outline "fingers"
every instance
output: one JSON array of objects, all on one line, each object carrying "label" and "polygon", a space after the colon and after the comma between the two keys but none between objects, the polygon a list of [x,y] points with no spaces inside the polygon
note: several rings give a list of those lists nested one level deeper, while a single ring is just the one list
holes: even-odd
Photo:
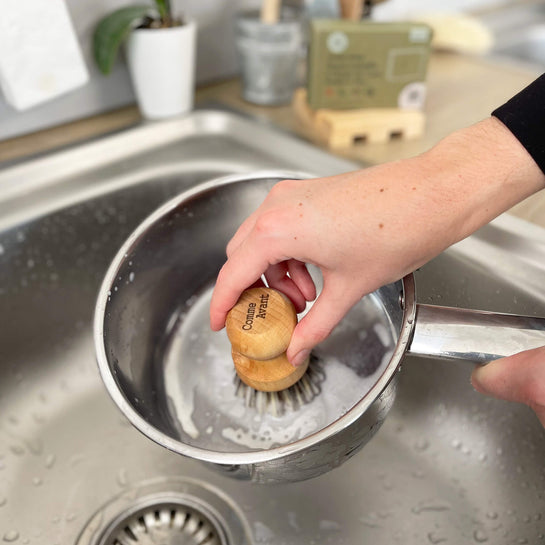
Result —
[{"label": "fingers", "polygon": [[295,328],[290,344],[287,350],[287,356],[290,362],[296,366],[302,364],[308,356],[312,348],[325,339],[360,297],[345,290],[346,283],[339,279],[331,280],[324,279],[324,289],[308,313]]},{"label": "fingers", "polygon": [[287,263],[290,277],[293,281],[304,297],[306,301],[313,301],[316,297],[316,287],[312,278],[305,264],[301,261],[293,259],[290,259]]},{"label": "fingers", "polygon": [[529,405],[536,413],[541,422],[545,427],[545,347],[519,353],[512,356],[500,359],[475,369],[472,375],[472,383],[476,390],[484,394],[510,401],[520,402]]},{"label": "fingers", "polygon": [[242,291],[260,280],[261,276],[268,268],[270,264],[264,253],[255,250],[253,245],[246,238],[238,247],[220,270],[212,296],[210,307],[210,325],[213,331],[217,331],[223,328],[228,311],[235,305]]},{"label": "fingers", "polygon": [[287,274],[288,270],[288,266],[287,262],[283,262],[270,266],[265,273],[268,285],[272,288],[282,292],[292,301],[297,313],[302,312],[306,306],[306,299],[296,284]]},{"label": "fingers", "polygon": [[294,259],[290,259],[269,267],[265,273],[266,278],[269,286],[280,291],[290,298],[299,314],[306,308],[306,303],[315,299],[316,295],[316,289],[313,281],[304,263]]},{"label": "fingers", "polygon": [[227,245],[226,252],[227,256],[230,257],[239,246],[248,236],[254,227],[255,223],[255,219],[257,215],[258,209],[247,218],[239,227]]}]

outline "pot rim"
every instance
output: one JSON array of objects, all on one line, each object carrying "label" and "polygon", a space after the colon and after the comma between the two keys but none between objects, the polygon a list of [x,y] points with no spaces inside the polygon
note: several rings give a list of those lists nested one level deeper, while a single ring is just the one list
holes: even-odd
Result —
[{"label": "pot rim", "polygon": [[117,276],[118,270],[133,246],[146,233],[149,228],[170,212],[197,195],[221,186],[259,179],[307,179],[315,176],[302,172],[270,170],[230,175],[216,178],[193,187],[168,201],[146,218],[132,233],[117,252],[108,269],[98,293],[94,316],[93,329],[96,356],[101,377],[111,398],[121,411],[138,430],[155,442],[174,452],[202,461],[226,465],[241,465],[267,462],[288,456],[309,448],[335,435],[359,419],[362,415],[381,394],[396,374],[412,337],[416,314],[416,299],[414,277],[411,273],[402,278],[401,302],[403,309],[403,319],[398,340],[389,362],[381,375],[371,389],[352,407],[338,419],[310,435],[289,444],[259,451],[221,452],[196,447],[172,438],[148,423],[140,414],[136,412],[116,383],[108,361],[104,343],[104,321],[109,294]]}]

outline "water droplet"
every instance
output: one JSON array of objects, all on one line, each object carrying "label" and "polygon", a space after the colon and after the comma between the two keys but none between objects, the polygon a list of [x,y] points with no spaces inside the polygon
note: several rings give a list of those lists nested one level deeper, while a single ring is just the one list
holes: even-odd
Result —
[{"label": "water droplet", "polygon": [[0,507],[3,507],[7,502],[7,498],[5,497],[0,497]]},{"label": "water droplet", "polygon": [[451,441],[451,446],[456,449],[458,449],[461,447],[462,443],[459,439],[456,438]]},{"label": "water droplet", "polygon": [[68,513],[65,518],[65,519],[67,522],[71,522],[77,518],[77,515],[74,513]]},{"label": "water droplet", "polygon": [[56,456],[53,454],[49,454],[46,458],[45,463],[45,467],[49,469],[51,469],[54,465],[56,460]]},{"label": "water droplet", "polygon": [[322,531],[338,531],[341,529],[341,525],[338,522],[330,520],[320,520],[319,525],[319,529]]},{"label": "water droplet", "polygon": [[10,445],[10,449],[16,456],[20,456],[24,455],[25,451],[24,448],[19,445],[12,445],[11,447]]},{"label": "water droplet", "polygon": [[34,486],[41,486],[43,482],[42,478],[40,477],[34,477],[32,481]]},{"label": "water droplet", "polygon": [[126,487],[128,484],[128,478],[127,469],[123,468],[119,470],[117,477],[117,483],[122,487]]},{"label": "water droplet", "polygon": [[416,450],[421,451],[421,452],[426,450],[429,446],[429,441],[428,441],[425,439],[421,438],[416,441],[415,446]]},{"label": "water droplet", "polygon": [[434,512],[438,512],[450,510],[451,508],[450,504],[436,500],[432,501],[425,501],[421,502],[416,506],[412,508],[412,512],[416,514],[420,514],[420,513],[429,511]]},{"label": "water droplet", "polygon": [[447,541],[447,537],[441,536],[434,532],[429,532],[427,535],[428,539],[431,544],[436,545],[440,543],[445,542]]},{"label": "water droplet", "polygon": [[498,514],[499,513],[492,511],[486,513],[487,518],[494,520],[498,518]]},{"label": "water droplet", "polygon": [[25,441],[25,443],[28,449],[32,454],[37,455],[37,456],[42,454],[43,452],[43,442],[41,439],[37,438],[35,439],[29,439]]},{"label": "water droplet", "polygon": [[4,534],[3,539],[6,542],[12,542],[16,541],[19,537],[19,532],[15,530],[10,530]]},{"label": "water droplet", "polygon": [[257,543],[273,543],[276,537],[273,531],[266,525],[259,521],[254,521],[254,533],[255,539]]},{"label": "water droplet", "polygon": [[129,282],[133,282],[135,277],[135,273],[131,271],[129,275]]},{"label": "water droplet", "polygon": [[479,543],[483,543],[487,541],[488,541],[488,537],[486,533],[482,530],[478,529],[474,531],[473,536],[475,541]]}]

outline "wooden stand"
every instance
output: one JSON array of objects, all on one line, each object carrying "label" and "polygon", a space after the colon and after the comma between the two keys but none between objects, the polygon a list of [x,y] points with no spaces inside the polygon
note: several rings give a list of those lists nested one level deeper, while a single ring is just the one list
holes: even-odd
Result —
[{"label": "wooden stand", "polygon": [[290,364],[286,356],[286,350],[297,322],[297,317],[294,307],[287,297],[275,290],[263,287],[246,290],[228,314],[226,322],[226,331],[232,346],[232,355],[236,371],[242,381],[251,387],[261,391],[280,391],[293,385],[302,377],[308,366],[308,360],[302,365],[295,367]]},{"label": "wooden stand", "polygon": [[395,108],[375,108],[351,110],[334,110],[324,109],[314,110],[308,105],[306,89],[300,88],[295,91],[292,105],[296,116],[305,134],[312,140],[333,149],[349,148],[366,143],[383,143],[395,138],[411,139],[419,137],[423,134],[425,125],[425,114],[420,111],[403,110]]}]

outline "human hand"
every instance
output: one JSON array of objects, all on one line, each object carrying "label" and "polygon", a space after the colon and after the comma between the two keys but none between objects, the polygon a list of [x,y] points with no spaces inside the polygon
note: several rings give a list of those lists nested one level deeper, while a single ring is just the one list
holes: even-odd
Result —
[{"label": "human hand", "polygon": [[337,176],[312,180],[285,181],[276,185],[259,208],[240,227],[227,247],[227,260],[218,277],[210,308],[211,328],[217,331],[223,327],[227,313],[235,304],[243,290],[252,285],[264,274],[270,286],[290,296],[299,312],[315,295],[315,289],[304,263],[311,263],[320,268],[324,282],[323,290],[312,308],[296,327],[287,351],[288,359],[294,364],[301,363],[313,347],[325,338],[348,311],[362,296],[413,271],[523,198],[544,186],[543,174],[514,136],[494,117],[452,135],[421,156]]},{"label": "human hand", "polygon": [[[321,269],[324,289],[310,311],[296,327],[288,351],[288,357],[295,365],[304,360],[311,348],[325,338],[350,308],[363,296],[387,282],[396,280],[420,265],[440,250],[443,244],[422,246],[416,257],[414,240],[422,238],[427,230],[427,222],[414,216],[424,197],[416,165],[396,164],[326,178],[309,180],[287,180],[276,185],[259,208],[241,226],[227,247],[227,262],[219,274],[211,305],[211,322],[213,330],[222,328],[227,312],[236,302],[242,290],[257,281],[263,273],[270,287],[280,290],[291,298],[299,313],[317,294],[304,264],[310,262]],[[400,200],[410,201],[411,205],[399,207]]]},{"label": "human hand", "polygon": [[521,352],[514,355],[496,360],[486,365],[477,367],[472,374],[472,383],[475,389],[481,393],[501,399],[522,403],[528,405],[533,409],[543,426],[545,426],[545,347]]}]

